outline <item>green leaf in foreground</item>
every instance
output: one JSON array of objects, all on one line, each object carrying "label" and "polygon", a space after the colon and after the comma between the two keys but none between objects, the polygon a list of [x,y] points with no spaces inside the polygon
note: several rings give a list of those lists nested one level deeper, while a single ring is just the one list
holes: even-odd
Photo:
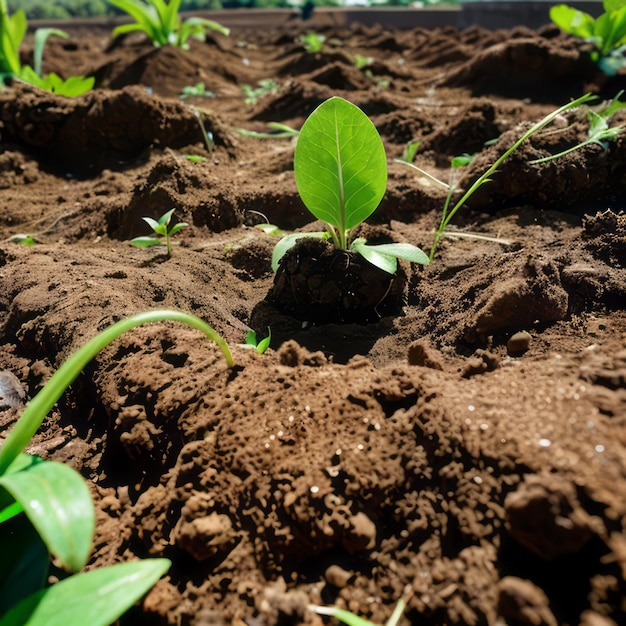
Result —
[{"label": "green leaf in foreground", "polygon": [[109,626],[146,593],[168,569],[171,564],[168,559],[158,558],[120,564],[73,576],[38,592],[28,597],[8,612],[0,621],[0,626],[66,626],[70,625]]},{"label": "green leaf in foreground", "polygon": [[369,119],[358,107],[340,97],[333,97],[320,105],[308,118],[301,129],[294,157],[294,172],[299,193],[308,210],[317,218],[328,224],[335,245],[341,249],[347,249],[348,232],[369,217],[377,208],[384,195],[387,181],[387,166],[385,150],[377,130]]},{"label": "green leaf in foreground", "polygon": [[0,477],[0,487],[10,493],[12,497],[22,505],[24,511],[51,553],[60,561],[60,565],[70,571],[77,572],[85,566],[92,548],[92,540],[95,524],[95,513],[88,487],[80,475],[72,468],[63,464],[49,461],[32,464],[27,470],[10,473]]}]

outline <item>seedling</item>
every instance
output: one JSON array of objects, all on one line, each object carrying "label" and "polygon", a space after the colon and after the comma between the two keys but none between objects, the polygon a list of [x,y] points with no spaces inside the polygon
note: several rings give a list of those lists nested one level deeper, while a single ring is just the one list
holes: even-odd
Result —
[{"label": "seedling", "polygon": [[184,87],[180,96],[181,99],[186,99],[192,97],[214,98],[216,94],[206,89],[205,85],[202,81],[193,85]]},{"label": "seedling", "polygon": [[603,0],[603,7],[605,12],[596,19],[587,13],[564,4],[553,6],[550,10],[550,18],[555,25],[565,32],[581,38],[593,45],[592,58],[606,75],[611,76],[617,74],[621,68],[626,67],[626,0]]},{"label": "seedling", "polygon": [[273,122],[269,122],[267,125],[271,132],[263,133],[240,128],[235,129],[240,135],[260,139],[273,139],[297,137],[299,135],[299,131],[285,124]]},{"label": "seedling", "polygon": [[[88,624],[92,626],[107,626],[115,621],[150,589],[172,564],[168,559],[158,558],[116,565],[80,574],[88,560],[92,549],[95,520],[95,511],[89,489],[78,472],[62,463],[42,460],[23,452],[47,415],[66,389],[97,354],[126,331],[145,323],[168,320],[182,322],[201,331],[221,348],[229,368],[234,365],[227,343],[203,320],[182,312],[167,310],[152,310],[123,319],[96,336],[70,356],[30,402],[0,448],[0,550],[3,559],[0,571],[0,621],[3,626],[66,624]],[[57,565],[73,573],[61,582],[46,586],[51,554]]]},{"label": "seedling", "polygon": [[245,98],[244,102],[248,105],[255,105],[260,98],[268,94],[276,94],[279,88],[278,83],[272,79],[262,79],[257,82],[258,87],[255,88],[247,84],[240,85]]},{"label": "seedling", "polygon": [[416,154],[420,144],[420,140],[408,141],[403,150],[400,160],[410,163],[414,161]]},{"label": "seedling", "polygon": [[157,221],[147,216],[142,218],[154,231],[154,236],[142,236],[134,238],[129,242],[133,245],[140,247],[151,247],[157,245],[166,245],[167,249],[167,256],[171,259],[172,253],[171,237],[184,228],[188,226],[188,223],[180,222],[168,229],[169,224],[175,209],[174,208],[162,215]]},{"label": "seedling", "polygon": [[267,350],[270,345],[271,341],[271,330],[268,326],[268,336],[261,340],[259,340],[255,331],[251,330],[247,332],[245,338],[245,342],[242,347],[256,350],[259,354],[263,354]]},{"label": "seedling", "polygon": [[184,49],[189,49],[188,40],[192,38],[204,42],[208,31],[216,31],[226,36],[230,33],[229,29],[212,20],[194,17],[190,17],[183,21],[178,13],[182,0],[129,0],[108,0],[110,4],[126,13],[133,18],[135,22],[118,26],[113,31],[113,37],[137,31],[144,32],[155,46],[170,45]]},{"label": "seedling", "polygon": [[294,155],[294,169],[298,192],[307,209],[318,219],[326,223],[326,231],[320,232],[290,234],[283,238],[273,250],[272,265],[275,272],[283,255],[302,237],[314,237],[331,240],[337,248],[360,254],[369,262],[388,273],[395,274],[398,258],[426,265],[429,258],[416,246],[404,243],[369,245],[364,238],[352,239],[352,231],[376,210],[385,192],[387,179],[387,167],[385,150],[378,132],[370,120],[358,107],[339,97],[333,97],[320,105],[308,118],[301,129]]},{"label": "seedling", "polygon": [[[458,211],[482,185],[490,181],[493,175],[507,158],[520,147],[522,143],[537,133],[566,111],[587,103],[595,97],[591,94],[587,94],[554,111],[532,126],[483,173],[479,176],[461,196],[459,200],[452,206],[452,198],[456,190],[456,181],[449,185],[439,180],[418,167],[403,160],[396,159],[395,161],[408,165],[433,181],[448,190],[439,226],[435,232],[432,246],[428,258],[432,261],[436,252],[440,239],[446,234],[446,230],[454,216]],[[578,144],[577,148],[584,144]]]},{"label": "seedling", "polygon": [[370,65],[373,61],[373,57],[366,57],[360,54],[356,54],[354,60],[355,67],[360,70],[365,68]]},{"label": "seedling", "polygon": [[62,30],[51,28],[36,29],[34,41],[34,68],[27,65],[22,66],[19,50],[27,29],[27,22],[24,10],[19,10],[9,17],[6,0],[0,0],[0,85],[4,85],[6,78],[15,78],[51,92],[70,97],[79,95],[88,91],[93,87],[95,81],[93,77],[86,78],[81,76],[71,77],[65,80],[53,73],[43,76],[42,68],[43,49],[49,36],[54,35],[64,38],[69,36]]},{"label": "seedling", "polygon": [[589,124],[588,133],[588,138],[584,141],[556,154],[546,157],[530,161],[531,164],[544,163],[558,158],[585,146],[594,143],[607,150],[609,142],[615,141],[624,128],[623,124],[609,128],[609,121],[613,114],[619,110],[626,107],[626,103],[620,102],[619,99],[624,91],[620,91],[611,102],[604,107],[596,110],[588,109],[587,114]]},{"label": "seedling", "polygon": [[33,236],[28,234],[17,234],[9,237],[7,241],[14,243],[16,243],[30,247],[37,245],[37,242]]},{"label": "seedling", "polygon": [[312,32],[301,35],[299,39],[303,46],[306,51],[313,54],[317,53],[322,51],[325,40],[325,36]]},{"label": "seedling", "polygon": [[[332,616],[349,626],[381,626],[370,621],[360,617],[349,611],[334,607],[326,607],[314,605],[309,605],[308,609],[321,615]],[[407,603],[412,594],[412,590],[408,587],[403,597],[398,601],[390,618],[385,622],[384,626],[396,626],[405,611]]]}]

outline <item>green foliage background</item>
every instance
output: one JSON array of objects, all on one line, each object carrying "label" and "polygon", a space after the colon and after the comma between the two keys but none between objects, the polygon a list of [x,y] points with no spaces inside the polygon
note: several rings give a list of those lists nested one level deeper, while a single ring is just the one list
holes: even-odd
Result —
[{"label": "green foliage background", "polygon": [[[119,12],[108,4],[106,0],[56,0],[52,2],[48,0],[7,0],[10,14],[19,9],[23,9],[26,13],[28,19],[67,19],[75,17],[84,17],[113,15]],[[280,7],[298,7],[306,0],[182,0],[181,11],[214,10],[225,8]],[[342,4],[341,0],[314,0],[317,6],[332,6]],[[386,0],[385,4],[392,5],[409,5],[413,0]],[[436,4],[441,0],[425,0],[423,4]],[[457,3],[462,0],[444,0],[448,3]],[[382,0],[375,0],[375,4],[380,4]]]}]

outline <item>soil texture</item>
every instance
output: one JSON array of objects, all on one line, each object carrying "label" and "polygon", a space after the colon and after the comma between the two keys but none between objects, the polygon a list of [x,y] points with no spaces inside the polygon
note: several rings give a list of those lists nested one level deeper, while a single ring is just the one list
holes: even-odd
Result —
[{"label": "soil texture", "polygon": [[[360,106],[380,131],[389,157],[389,187],[380,208],[359,234],[383,241],[410,242],[429,251],[447,191],[395,160],[410,141],[420,141],[415,164],[440,179],[465,188],[530,126],[556,108],[589,91],[611,100],[623,86],[624,77],[599,78],[585,45],[550,28],[491,32],[480,28],[395,31],[379,27],[323,28],[324,46],[320,53],[306,53],[299,39],[307,24],[295,21],[266,32],[243,31],[192,42],[189,50],[155,48],[137,35],[113,42],[106,30],[74,30],[69,40],[48,40],[44,71],[96,76],[96,90],[71,100],[16,83],[0,92],[0,357],[3,437],[55,368],[87,340],[122,317],[151,308],[176,308],[205,318],[231,344],[237,366],[229,370],[218,348],[188,327],[166,322],[137,328],[103,350],[65,394],[28,450],[72,465],[87,479],[97,506],[97,527],[91,568],[136,558],[167,556],[172,569],[120,623],[138,625],[316,626],[333,622],[310,611],[308,605],[337,605],[382,625],[405,592],[409,601],[400,625],[619,626],[626,620],[626,133],[604,146],[592,143],[553,162],[530,164],[587,138],[587,114],[576,108],[521,147],[455,217],[430,266],[401,265],[396,282],[376,287],[393,291],[393,305],[378,309],[379,296],[360,282],[371,267],[350,270],[367,310],[342,316],[322,299],[310,311],[296,299],[286,304],[276,294],[270,256],[278,238],[256,228],[266,221],[286,231],[320,229],[300,202],[293,176],[294,138],[249,136],[270,131],[270,121],[299,128],[316,105],[336,94]],[[174,207],[174,220],[190,224],[176,235],[171,259],[162,247],[139,249],[129,239],[149,232],[142,216],[156,218]],[[270,327],[272,347],[263,355],[238,347],[251,327],[263,338]],[[451,174],[450,158],[475,153],[472,164]],[[331,281],[341,282],[345,264],[330,260]],[[38,244],[28,248],[9,239],[16,234],[30,234]],[[201,84],[208,94],[180,98],[185,88]],[[286,265],[278,272],[281,283],[297,280]],[[299,255],[325,256],[311,241]],[[620,110],[611,123],[626,121]],[[369,60],[360,70],[356,55]]]}]

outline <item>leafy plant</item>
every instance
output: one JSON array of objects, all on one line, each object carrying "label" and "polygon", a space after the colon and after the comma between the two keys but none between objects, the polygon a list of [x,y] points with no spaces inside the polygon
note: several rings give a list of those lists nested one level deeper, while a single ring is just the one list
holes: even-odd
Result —
[{"label": "leafy plant", "polygon": [[324,36],[320,34],[311,32],[300,35],[299,39],[303,46],[306,51],[313,54],[320,52],[323,48],[325,40]]},{"label": "leafy plant", "polygon": [[136,21],[118,26],[113,30],[113,37],[136,31],[144,32],[155,46],[171,45],[184,49],[188,49],[188,39],[193,38],[204,42],[208,31],[216,31],[224,35],[229,35],[229,29],[212,20],[194,17],[182,21],[178,11],[182,0],[130,0],[108,0],[109,3],[131,16]]},{"label": "leafy plant", "polygon": [[340,97],[332,97],[320,105],[308,118],[301,129],[294,155],[294,169],[298,192],[307,209],[318,219],[326,223],[326,231],[320,232],[290,234],[283,238],[274,249],[271,265],[276,272],[280,259],[301,237],[314,237],[331,240],[337,248],[358,253],[375,266],[391,274],[396,272],[398,258],[422,264],[429,263],[425,253],[412,244],[400,243],[369,245],[364,238],[352,239],[352,231],[376,210],[385,192],[387,180],[387,167],[385,150],[378,132],[370,120],[358,107]]},{"label": "leafy plant", "polygon": [[268,326],[268,336],[261,340],[258,339],[257,333],[253,330],[247,331],[245,338],[245,342],[242,347],[256,350],[259,354],[263,354],[267,349],[270,345],[271,341],[271,330]]},{"label": "leafy plant", "polygon": [[[159,558],[120,564],[84,573],[78,573],[85,565],[91,552],[95,521],[95,512],[88,487],[78,472],[62,463],[43,460],[23,452],[47,415],[62,394],[98,352],[125,332],[144,323],[168,320],[182,322],[201,331],[221,348],[229,368],[234,364],[227,343],[203,320],[182,312],[167,310],[154,310],[135,315],[118,322],[96,336],[69,357],[28,405],[0,448],[0,547],[3,563],[0,573],[0,625],[5,626],[47,626],[87,624],[91,626],[107,626],[117,619],[144,594],[165,572],[171,564],[168,559]],[[73,574],[52,586],[45,586],[52,554],[57,564]]]},{"label": "leafy plant", "polygon": [[188,226],[188,223],[180,222],[168,229],[171,219],[175,209],[171,209],[156,220],[149,217],[141,218],[153,229],[154,236],[142,236],[132,239],[130,243],[138,247],[151,247],[157,245],[166,245],[167,249],[167,256],[171,258],[172,252],[171,237],[184,228]]},{"label": "leafy plant", "polygon": [[258,87],[253,87],[247,84],[240,85],[244,95],[246,105],[255,105],[262,96],[269,94],[276,94],[279,88],[278,83],[272,79],[262,79],[257,82]]},{"label": "leafy plant", "polygon": [[[468,189],[463,192],[459,200],[452,205],[452,199],[457,187],[456,182],[449,185],[439,180],[415,165],[399,159],[397,161],[413,168],[434,182],[439,184],[448,190],[442,213],[440,223],[434,235],[433,243],[428,258],[432,261],[436,252],[440,239],[446,234],[446,230],[452,219],[458,211],[482,185],[488,182],[505,160],[527,140],[564,113],[569,110],[585,104],[595,97],[591,94],[587,94],[555,110],[533,125],[528,130],[470,185]],[[584,144],[578,144],[577,148]]]},{"label": "leafy plant", "polygon": [[615,75],[626,65],[626,0],[603,0],[603,7],[605,12],[596,19],[587,13],[564,4],[553,6],[550,10],[550,18],[555,25],[565,32],[581,38],[593,44],[592,58],[606,75]]},{"label": "leafy plant", "polygon": [[64,79],[54,73],[43,76],[42,69],[43,49],[49,36],[54,35],[64,38],[69,36],[62,30],[51,28],[36,29],[34,41],[34,68],[27,65],[22,66],[20,58],[19,50],[27,30],[27,22],[24,11],[19,10],[9,17],[6,0],[0,0],[0,84],[4,84],[6,78],[16,78],[40,88],[61,95],[71,97],[79,95],[88,91],[93,87],[95,81],[93,77],[76,76]]}]

